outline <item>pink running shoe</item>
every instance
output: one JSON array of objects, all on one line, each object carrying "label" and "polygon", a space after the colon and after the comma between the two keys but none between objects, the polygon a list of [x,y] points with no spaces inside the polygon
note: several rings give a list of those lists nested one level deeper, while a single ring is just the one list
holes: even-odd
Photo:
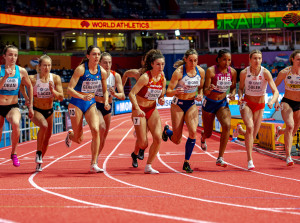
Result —
[{"label": "pink running shoe", "polygon": [[11,154],[11,158],[14,166],[17,167],[21,166],[20,165],[20,163],[17,157],[17,154]]}]

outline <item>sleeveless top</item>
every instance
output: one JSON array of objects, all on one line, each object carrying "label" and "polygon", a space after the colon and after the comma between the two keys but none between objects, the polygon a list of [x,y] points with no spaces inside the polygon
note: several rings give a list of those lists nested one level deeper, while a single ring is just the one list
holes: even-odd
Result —
[{"label": "sleeveless top", "polygon": [[212,81],[212,85],[213,84],[216,86],[214,90],[212,90],[213,92],[222,93],[226,92],[230,87],[232,84],[232,80],[231,67],[228,67],[228,72],[225,74],[221,73],[216,65],[215,66],[215,75]]},{"label": "sleeveless top", "polygon": [[[114,90],[115,88],[115,76],[116,72],[112,70],[111,69],[109,77],[106,80],[108,93],[110,98],[111,96],[109,89],[112,87]],[[103,97],[103,95],[102,82],[100,82],[99,86],[96,91],[94,96]]]},{"label": "sleeveless top", "polygon": [[260,73],[256,76],[251,75],[250,70],[250,66],[246,67],[247,71],[245,81],[245,94],[251,96],[261,96],[265,95],[267,86],[267,80],[265,80],[264,74],[264,70],[265,68],[261,66],[261,68]]},{"label": "sleeveless top", "polygon": [[99,83],[101,82],[101,71],[99,63],[97,66],[98,72],[94,75],[90,73],[88,66],[88,62],[85,62],[85,70],[84,75],[80,77],[74,89],[75,90],[79,92],[88,93],[95,93],[98,87],[99,87]]},{"label": "sleeveless top", "polygon": [[[3,86],[0,90],[0,95],[18,95],[21,82],[21,78],[20,73],[19,66],[15,65],[15,75],[12,77],[8,77],[5,82]],[[5,65],[1,65],[1,69],[0,78],[1,80],[5,75]]]},{"label": "sleeveless top", "polygon": [[37,74],[37,78],[35,86],[33,88],[33,93],[34,97],[41,98],[52,98],[53,96],[52,92],[51,92],[49,87],[49,83],[51,80],[54,84],[53,78],[53,74],[51,73],[50,72],[49,82],[45,83],[42,82],[40,78],[40,74],[38,72]]},{"label": "sleeveless top", "polygon": [[178,87],[182,87],[184,89],[184,93],[191,93],[196,92],[198,87],[199,87],[201,78],[200,73],[197,67],[196,68],[196,72],[197,72],[195,76],[193,77],[189,77],[187,74],[185,67],[185,65],[183,65],[183,76],[181,80],[179,80],[177,85],[176,88]]},{"label": "sleeveless top", "polygon": [[147,71],[148,77],[149,75],[149,80],[148,84],[141,89],[137,94],[137,95],[146,99],[155,101],[156,99],[160,97],[162,92],[164,80],[164,76],[162,73],[159,81],[154,81],[153,77],[152,76],[150,71]]},{"label": "sleeveless top", "polygon": [[291,68],[293,67],[289,67],[289,69],[284,81],[285,81],[285,89],[290,90],[288,91],[293,91],[297,92],[298,91],[299,93],[300,89],[300,75],[294,74],[293,75],[292,70]]}]

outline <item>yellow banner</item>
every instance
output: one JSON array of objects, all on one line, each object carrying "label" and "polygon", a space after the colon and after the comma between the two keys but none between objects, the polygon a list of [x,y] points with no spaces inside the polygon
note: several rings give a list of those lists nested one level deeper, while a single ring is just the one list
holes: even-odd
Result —
[{"label": "yellow banner", "polygon": [[261,123],[261,125],[258,133],[259,137],[259,144],[260,146],[268,149],[275,150],[275,143],[274,134],[275,136],[274,124],[266,123]]},{"label": "yellow banner", "polygon": [[44,17],[39,17],[25,16],[15,15],[0,13],[0,24],[6,24],[24,26],[35,27],[58,28],[83,29],[92,29],[103,30],[164,30],[187,29],[185,30],[194,29],[215,29],[215,24],[214,20],[134,20],[93,20],[71,19],[56,18]]}]

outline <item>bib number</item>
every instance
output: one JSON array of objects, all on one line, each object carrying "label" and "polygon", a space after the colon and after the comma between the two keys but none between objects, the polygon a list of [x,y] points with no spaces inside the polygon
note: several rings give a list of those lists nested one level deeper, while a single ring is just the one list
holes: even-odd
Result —
[{"label": "bib number", "polygon": [[75,108],[70,108],[69,111],[70,117],[75,117]]},{"label": "bib number", "polygon": [[133,117],[133,124],[136,125],[140,125],[140,117]]}]

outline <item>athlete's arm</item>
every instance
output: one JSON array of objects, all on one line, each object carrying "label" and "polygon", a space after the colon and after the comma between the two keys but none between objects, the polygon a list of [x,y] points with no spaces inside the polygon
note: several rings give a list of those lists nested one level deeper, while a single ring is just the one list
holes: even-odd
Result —
[{"label": "athlete's arm", "polygon": [[52,83],[49,83],[50,90],[56,99],[60,101],[63,101],[64,96],[63,94],[63,90],[60,76],[53,74],[53,80],[55,85],[55,89]]},{"label": "athlete's arm", "polygon": [[138,69],[131,69],[129,70],[128,70],[123,74],[122,79],[122,85],[124,86],[126,83],[128,78],[131,77],[136,78],[134,79],[138,80],[140,76],[140,70]]},{"label": "athlete's arm", "polygon": [[284,80],[287,74],[288,68],[284,68],[286,69],[281,70],[278,75],[275,81],[275,85],[278,86],[281,84],[282,80]]},{"label": "athlete's arm", "polygon": [[172,77],[170,81],[166,92],[166,96],[171,97],[172,97],[177,94],[183,94],[184,92],[183,88],[179,87],[177,87],[174,91],[174,89],[177,85],[179,80],[182,79],[183,73],[182,66],[181,66],[177,68],[172,75]]},{"label": "athlete's arm", "polygon": [[[2,77],[0,77],[0,90],[2,88],[6,81],[6,80],[9,76],[9,71],[8,73],[6,68],[5,70],[5,75]],[[1,66],[0,68],[0,73],[1,71]]]},{"label": "athlete's arm", "polygon": [[199,66],[197,66],[200,73],[201,78],[200,83],[200,85],[198,87],[198,94],[196,98],[197,101],[201,101],[203,98],[203,89],[205,78],[205,73],[204,69]]},{"label": "athlete's arm", "polygon": [[132,104],[133,109],[136,110],[140,110],[140,108],[137,101],[136,96],[137,93],[141,90],[143,86],[147,85],[148,81],[149,83],[149,78],[147,74],[145,73],[139,78],[137,82],[131,90],[129,94],[129,98]]},{"label": "athlete's arm", "polygon": [[205,75],[204,90],[204,95],[206,96],[210,94],[211,92],[215,87],[215,85],[211,84],[211,80],[215,77],[215,70],[214,66],[212,66],[208,68]]},{"label": "athlete's arm", "polygon": [[241,104],[241,102],[243,98],[244,89],[245,85],[245,80],[247,71],[245,68],[242,72],[241,70],[240,77],[240,81],[239,85],[238,94],[239,99],[238,100],[238,104]]},{"label": "athlete's arm", "polygon": [[268,102],[268,107],[271,109],[272,108],[274,103],[276,102],[279,96],[279,92],[276,86],[272,76],[270,72],[266,69],[264,69],[264,75],[269,84],[271,89],[273,93],[273,97],[272,97],[271,101]]},{"label": "athlete's arm", "polygon": [[161,106],[162,105],[165,103],[164,97],[166,90],[166,78],[164,77],[163,85],[162,92],[159,98],[158,97],[158,102]]},{"label": "athlete's arm", "polygon": [[34,113],[33,112],[33,88],[27,72],[24,68],[20,67],[19,67],[21,79],[21,84],[25,86],[26,86],[27,90],[28,98],[28,103],[27,108],[28,106],[29,115],[28,115],[30,119],[32,118]]},{"label": "athlete's arm", "polygon": [[236,87],[237,71],[233,68],[231,66],[232,81],[232,85],[230,87],[229,96],[230,100],[234,100],[235,98],[236,91]]},{"label": "athlete's arm", "polygon": [[118,93],[115,92],[115,89],[110,89],[112,96],[113,96],[119,99],[120,100],[124,100],[125,98],[124,89],[122,84],[122,80],[120,74],[116,73],[115,74],[115,81],[116,87],[118,91]]},{"label": "athlete's arm", "polygon": [[110,105],[108,99],[109,95],[108,94],[107,88],[107,84],[106,80],[108,76],[108,75],[105,69],[100,66],[101,72],[101,77],[102,87],[104,102],[104,107],[107,111],[108,110],[110,109]]},{"label": "athlete's arm", "polygon": [[73,75],[72,76],[67,89],[67,93],[72,97],[81,99],[86,101],[90,101],[94,96],[93,94],[89,94],[85,95],[81,94],[74,90],[74,88],[78,82],[79,78],[84,75],[85,69],[83,64],[81,65],[79,65],[75,70]]}]

